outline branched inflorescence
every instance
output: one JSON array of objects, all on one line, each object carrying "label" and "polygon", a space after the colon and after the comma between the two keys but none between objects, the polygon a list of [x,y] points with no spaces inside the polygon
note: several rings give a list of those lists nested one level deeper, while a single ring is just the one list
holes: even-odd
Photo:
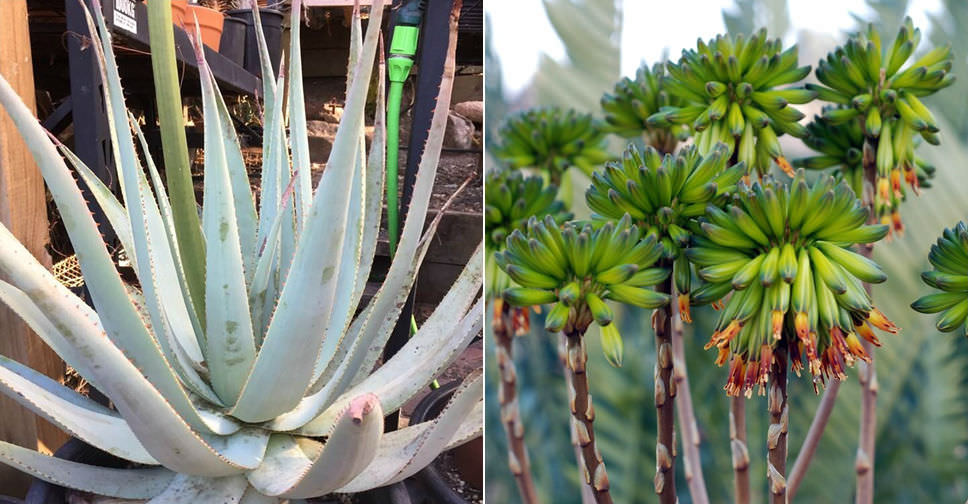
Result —
[{"label": "branched inflorescence", "polygon": [[[834,168],[834,175],[847,181],[857,196],[863,195],[864,178],[863,153],[865,138],[864,126],[857,119],[835,124],[821,116],[817,116],[807,127],[808,135],[803,139],[805,144],[821,154],[795,160],[794,165],[809,169],[822,170]],[[894,159],[902,159],[910,154],[909,163],[900,163],[904,171],[904,176],[916,194],[923,188],[930,188],[935,168],[915,153],[911,152],[894,152]],[[900,204],[906,197],[906,188],[902,185],[898,186],[899,193],[891,191],[887,200],[880,195],[875,195],[875,211],[881,223],[891,225],[893,231],[900,233],[904,231],[900,213]],[[841,110],[828,105],[824,111]],[[891,147],[900,145],[895,141]],[[914,144],[920,143],[916,137]]]},{"label": "branched inflorescence", "polygon": [[776,88],[798,82],[811,72],[809,66],[799,67],[797,46],[784,50],[780,39],[769,40],[764,29],[749,37],[721,35],[707,43],[699,39],[696,50],[684,50],[678,64],[670,63],[666,66],[669,77],[668,91],[684,101],[682,106],[658,112],[649,118],[649,125],[689,124],[696,132],[696,141],[701,153],[708,153],[718,141],[727,144],[731,154],[736,150],[737,159],[762,175],[768,172],[773,160],[784,170],[792,176],[792,169],[784,156],[777,137],[783,134],[803,137],[806,132],[799,122],[805,115],[789,105],[807,103],[816,96],[815,92],[799,88],[781,89]]},{"label": "branched inflorescence", "polygon": [[688,138],[691,132],[688,124],[674,124],[667,127],[651,125],[647,121],[650,116],[668,107],[678,107],[684,104],[683,100],[668,91],[668,76],[662,64],[655,64],[651,69],[646,64],[639,68],[634,79],[626,77],[616,83],[613,91],[602,96],[601,103],[605,121],[604,130],[626,138],[643,138],[646,144],[664,153],[674,152],[677,143]]},{"label": "branched inflorescence", "polygon": [[772,375],[771,365],[778,346],[789,353],[794,370],[799,374],[802,354],[816,383],[830,378],[845,379],[845,367],[858,359],[868,359],[859,338],[878,344],[872,326],[893,333],[898,329],[873,305],[861,282],[882,283],[887,277],[875,263],[850,249],[851,245],[872,243],[886,236],[888,225],[864,225],[869,212],[843,182],[838,185],[830,175],[809,187],[801,170],[789,186],[768,180],[739,193],[725,210],[710,206],[686,255],[700,268],[697,274],[711,285],[734,291],[722,310],[715,331],[706,347],[719,348],[718,365],[733,357],[726,390],[729,395],[751,394],[754,386],[759,385],[761,394]]},{"label": "branched inflorescence", "polygon": [[576,167],[588,174],[597,166],[611,158],[605,145],[606,135],[601,126],[591,115],[550,107],[527,110],[509,117],[499,131],[500,144],[495,147],[495,155],[513,168],[533,168],[546,171],[552,182],[557,185],[561,183],[562,176],[570,167]]},{"label": "branched inflorescence", "polygon": [[679,296],[679,312],[684,321],[690,321],[690,304],[706,304],[722,296],[725,291],[710,299],[708,286],[691,290],[692,271],[682,251],[691,242],[690,222],[705,213],[707,205],[722,205],[746,171],[744,164],[739,163],[727,169],[728,149],[724,144],[717,144],[707,156],[701,156],[696,147],[690,146],[675,155],[662,156],[654,149],[648,146],[642,154],[633,146],[628,149],[620,162],[608,163],[603,170],[594,173],[586,197],[589,206],[595,213],[592,219],[609,221],[618,219],[627,213],[648,236],[654,236],[662,246],[662,258],[673,265],[675,286]]},{"label": "branched inflorescence", "polygon": [[493,261],[493,253],[504,249],[507,237],[515,230],[526,230],[527,221],[532,217],[542,219],[550,215],[555,222],[560,223],[570,219],[572,215],[565,210],[563,203],[556,199],[557,187],[547,183],[539,176],[527,176],[516,170],[494,170],[487,175],[487,188],[484,205],[485,223],[487,231],[486,244],[488,255],[486,292],[489,297],[501,297],[503,293],[510,285],[510,280]]},{"label": "branched inflorescence", "polygon": [[526,234],[516,230],[508,237],[506,251],[496,254],[497,264],[521,287],[512,287],[505,292],[505,300],[516,306],[553,304],[545,319],[545,328],[552,332],[585,332],[594,321],[601,326],[607,357],[615,364],[621,363],[621,341],[617,328],[612,324],[613,310],[603,301],[607,299],[646,308],[655,308],[668,303],[669,296],[647,289],[668,278],[668,269],[653,267],[662,254],[662,248],[653,234],[642,239],[640,230],[627,215],[617,222],[608,222],[596,229],[589,224],[568,223],[560,228],[550,216],[543,221],[530,220]]},{"label": "branched inflorescence", "polygon": [[[921,39],[921,31],[914,27],[910,18],[906,18],[891,47],[883,47],[879,33],[870,24],[865,32],[854,34],[845,45],[837,48],[817,64],[816,75],[823,85],[808,84],[807,88],[816,91],[819,99],[838,104],[825,110],[822,119],[830,125],[813,129],[808,145],[827,155],[806,162],[814,167],[834,166],[840,163],[834,159],[840,155],[830,145],[834,138],[828,134],[832,127],[847,123],[854,123],[847,130],[856,143],[856,127],[861,129],[871,156],[876,156],[875,211],[882,222],[892,222],[896,230],[902,229],[898,207],[904,196],[903,180],[916,191],[924,173],[929,173],[915,155],[915,133],[934,146],[939,143],[937,122],[920,99],[952,84],[955,77],[949,73],[952,63],[950,46],[934,48],[912,63],[908,64]],[[852,162],[856,157],[856,153],[849,155]]]},{"label": "branched inflorescence", "polygon": [[921,297],[912,304],[912,308],[923,313],[943,313],[937,323],[937,328],[943,332],[950,332],[966,326],[965,334],[968,338],[968,328],[965,323],[968,312],[968,227],[964,222],[960,222],[952,229],[945,229],[943,234],[931,248],[928,258],[934,269],[922,274],[922,278],[926,284],[941,291]]}]

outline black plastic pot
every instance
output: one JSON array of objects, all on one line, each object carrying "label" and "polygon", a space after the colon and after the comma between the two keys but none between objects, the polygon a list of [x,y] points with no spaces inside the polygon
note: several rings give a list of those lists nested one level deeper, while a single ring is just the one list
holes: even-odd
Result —
[{"label": "black plastic pot", "polygon": [[[263,31],[274,73],[278,75],[282,53],[282,31],[283,13],[275,9],[259,8]],[[243,69],[251,73],[261,77],[261,69],[258,42],[253,15],[251,9],[237,9],[227,11],[227,17],[241,20],[245,23],[246,28]]]},{"label": "black plastic pot", "polygon": [[219,50],[220,54],[244,68],[247,27],[246,23],[242,19],[226,16],[224,21]]},{"label": "black plastic pot", "polygon": [[[128,462],[93,447],[77,439],[71,439],[59,448],[53,455],[58,458],[93,465],[116,468],[125,467]],[[35,478],[29,489],[25,499],[25,504],[58,504],[67,502],[67,489]],[[5,501],[0,500],[0,504]]]},{"label": "black plastic pot", "polygon": [[[436,504],[464,504],[469,502],[451,487],[444,475],[432,463],[415,475],[424,485],[430,501]],[[458,471],[464,481],[470,484],[480,481],[483,471],[483,445],[478,438],[451,450]],[[415,424],[436,418],[447,404],[455,391],[460,385],[460,381],[453,381],[445,384],[425,396],[415,408],[411,417],[410,423]]]}]

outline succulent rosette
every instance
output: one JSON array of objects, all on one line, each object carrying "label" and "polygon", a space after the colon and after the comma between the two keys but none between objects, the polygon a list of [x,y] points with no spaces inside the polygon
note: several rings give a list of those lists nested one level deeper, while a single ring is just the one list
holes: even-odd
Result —
[{"label": "succulent rosette", "polygon": [[682,99],[667,90],[668,77],[663,64],[655,64],[651,68],[643,64],[637,71],[634,79],[626,77],[616,83],[612,92],[602,96],[601,103],[605,123],[602,130],[627,138],[643,138],[647,144],[664,153],[672,153],[678,142],[687,139],[691,132],[687,124],[674,124],[667,126],[653,126],[648,123],[648,118],[666,107],[677,107],[683,104]]},{"label": "succulent rosette", "polygon": [[[864,172],[863,167],[864,129],[860,121],[850,121],[834,124],[823,117],[817,115],[807,127],[808,134],[802,141],[819,154],[794,160],[794,166],[817,170],[834,169],[833,175],[845,179],[857,195],[863,194]],[[874,193],[874,205],[876,216],[881,223],[891,225],[892,231],[903,232],[903,225],[900,212],[900,203],[906,199],[907,189],[901,184],[898,192],[890,191],[886,200],[880,192]],[[904,176],[915,194],[920,194],[920,189],[932,187],[930,181],[934,174],[936,168],[912,151],[911,163],[905,163]],[[824,111],[837,110],[842,106],[826,106]],[[906,153],[894,152],[897,159]],[[915,138],[916,145],[921,139]]]},{"label": "succulent rosette", "polygon": [[779,89],[798,82],[809,74],[810,66],[798,67],[798,51],[796,45],[784,50],[780,39],[768,39],[765,29],[750,36],[720,35],[706,42],[700,39],[695,50],[684,50],[678,63],[667,63],[666,68],[669,75],[667,86],[669,93],[681,99],[683,104],[677,107],[668,107],[649,118],[649,125],[689,124],[696,131],[695,139],[701,153],[707,153],[719,142],[725,143],[750,170],[756,169],[760,175],[768,173],[772,160],[792,177],[792,169],[784,156],[778,137],[784,134],[802,138],[807,131],[799,122],[805,115],[789,105],[807,103],[817,96],[815,92],[800,88]]},{"label": "succulent rosette", "polygon": [[[485,271],[486,282],[485,286],[487,297],[500,299],[503,293],[514,282],[495,264],[494,253],[504,250],[507,236],[515,230],[525,230],[529,219],[536,216],[541,219],[548,215],[558,224],[571,218],[571,214],[565,211],[563,202],[556,200],[557,187],[547,183],[541,176],[528,176],[516,170],[493,170],[487,176],[484,208],[486,236],[485,245],[488,252]],[[518,334],[527,333],[529,326],[529,316],[527,310],[518,309],[513,312],[514,332]],[[500,307],[495,306],[495,313],[500,312]]]},{"label": "succulent rosette", "polygon": [[668,295],[648,289],[668,278],[670,270],[655,266],[662,254],[662,247],[653,234],[642,238],[642,231],[626,216],[616,222],[608,222],[596,229],[592,225],[572,222],[559,226],[550,215],[542,221],[532,217],[525,232],[516,229],[508,236],[505,250],[494,255],[497,263],[518,286],[506,289],[504,299],[514,306],[552,305],[545,318],[545,328],[551,332],[584,333],[593,322],[602,327],[602,338],[606,355],[614,365],[621,364],[621,338],[613,322],[613,311],[605,301],[609,300],[645,308],[657,308],[669,302]]},{"label": "succulent rosette", "polygon": [[944,229],[943,234],[931,248],[928,257],[933,269],[922,274],[922,281],[941,292],[925,295],[912,304],[912,308],[922,313],[942,313],[936,327],[943,332],[951,332],[963,327],[968,338],[968,328],[965,323],[968,312],[968,227],[964,222],[960,222],[953,228]]},{"label": "succulent rosette", "polygon": [[[826,109],[822,117],[831,125],[852,124],[851,129],[861,128],[870,156],[876,160],[876,205],[883,220],[889,212],[900,228],[900,218],[896,208],[904,196],[903,182],[917,190],[924,164],[915,156],[916,134],[935,146],[939,143],[938,126],[931,112],[920,99],[954,83],[950,45],[931,49],[919,58],[909,63],[921,40],[921,31],[914,27],[910,18],[906,18],[893,43],[883,47],[879,33],[870,24],[865,31],[852,35],[845,45],[837,48],[817,64],[816,75],[822,85],[808,84],[807,88],[816,91],[819,99],[841,105]],[[830,160],[814,160],[814,164],[823,164]]]},{"label": "succulent rosette", "polygon": [[589,174],[595,167],[611,158],[606,145],[606,133],[591,115],[552,107],[544,107],[524,111],[508,117],[499,130],[500,143],[493,149],[496,156],[513,168],[532,168],[545,171],[553,184],[560,185],[564,174],[570,167],[576,167]]},{"label": "succulent rosette", "polygon": [[662,247],[662,257],[672,268],[678,298],[680,315],[684,321],[691,321],[689,304],[705,304],[721,297],[723,293],[712,299],[708,288],[700,287],[693,292],[691,288],[692,270],[682,251],[691,242],[690,222],[705,213],[707,205],[723,205],[747,170],[742,162],[728,168],[728,146],[718,143],[707,156],[701,156],[696,146],[688,146],[675,155],[661,156],[653,147],[646,147],[642,153],[633,145],[627,149],[621,161],[609,163],[592,175],[592,184],[586,192],[586,201],[594,213],[593,220],[600,221],[618,220],[627,213],[646,235],[655,237]]},{"label": "succulent rosette", "polygon": [[790,185],[779,184],[768,178],[737,194],[724,210],[711,205],[686,254],[698,268],[698,275],[711,285],[732,292],[720,314],[716,328],[706,348],[718,347],[717,364],[722,365],[733,355],[726,391],[729,395],[750,394],[757,384],[761,395],[771,377],[773,356],[781,345],[789,353],[793,368],[799,375],[803,356],[816,382],[846,378],[845,368],[859,359],[869,359],[859,339],[880,345],[872,327],[894,333],[898,329],[872,303],[861,282],[880,283],[887,277],[876,263],[850,248],[854,245],[874,243],[885,236],[889,226],[864,224],[869,213],[846,184],[828,175],[810,187],[800,170]]}]

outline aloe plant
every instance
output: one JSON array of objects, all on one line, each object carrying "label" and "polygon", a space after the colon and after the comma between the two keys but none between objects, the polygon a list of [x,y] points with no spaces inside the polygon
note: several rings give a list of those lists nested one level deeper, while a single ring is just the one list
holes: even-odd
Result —
[{"label": "aloe plant", "polygon": [[[265,82],[265,141],[260,204],[257,212],[231,119],[200,49],[198,54],[205,118],[205,187],[201,225],[205,250],[193,251],[204,260],[204,314],[193,303],[168,196],[138,126],[125,106],[109,34],[99,14],[88,18],[94,49],[101,61],[114,156],[123,198],[119,201],[75,155],[49,137],[6,81],[0,78],[0,101],[33,153],[66,225],[93,301],[93,309],[56,281],[2,225],[0,234],[0,299],[19,315],[70,365],[112,400],[111,410],[8,358],[0,356],[0,390],[73,435],[105,451],[135,463],[131,469],[109,469],[54,458],[0,441],[0,461],[55,484],[111,497],[162,502],[219,502],[269,503],[339,492],[356,492],[401,481],[429,463],[442,451],[479,435],[482,409],[480,372],[472,372],[437,419],[384,434],[383,417],[425,388],[482,328],[482,247],[478,250],[430,318],[398,354],[377,366],[380,353],[393,327],[437,223],[421,237],[447,117],[447,106],[436,109],[399,248],[382,287],[358,313],[379,229],[383,178],[384,142],[380,124],[367,157],[363,134],[364,107],[377,46],[383,2],[376,0],[364,40],[357,11],[354,17],[346,108],[323,177],[314,191],[310,184],[299,58],[299,1],[294,3],[289,71],[289,134],[284,130],[282,80]],[[68,165],[87,182],[133,263],[139,285],[127,285],[114,267]],[[449,104],[454,69],[456,11],[451,18],[449,55],[437,101]],[[271,75],[263,42],[263,75]]]}]

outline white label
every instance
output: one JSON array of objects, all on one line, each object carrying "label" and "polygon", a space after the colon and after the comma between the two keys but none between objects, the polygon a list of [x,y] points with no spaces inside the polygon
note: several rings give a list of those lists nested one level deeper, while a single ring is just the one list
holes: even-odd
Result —
[{"label": "white label", "polygon": [[135,13],[135,6],[133,0],[116,0],[114,8],[114,25],[131,33],[137,35],[137,25]]}]

